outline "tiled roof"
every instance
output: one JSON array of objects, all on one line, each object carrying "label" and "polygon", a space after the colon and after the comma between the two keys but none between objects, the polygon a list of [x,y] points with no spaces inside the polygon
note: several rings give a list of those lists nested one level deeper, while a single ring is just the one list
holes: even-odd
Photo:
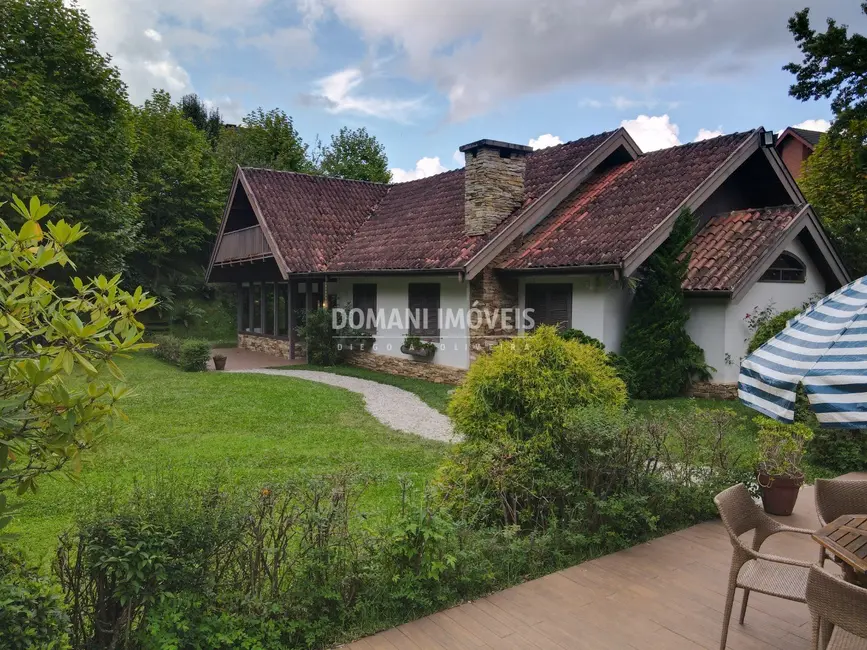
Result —
[{"label": "tiled roof", "polygon": [[327,264],[361,226],[371,211],[389,190],[387,185],[286,172],[249,168],[243,168],[242,172],[260,209],[267,228],[274,238],[280,253],[291,272],[326,271]]},{"label": "tiled roof", "polygon": [[730,135],[645,154],[636,160],[615,166],[596,175],[584,183],[531,232],[525,238],[522,246],[499,267],[507,269],[548,268],[619,264],[735,151],[752,133],[737,133]]},{"label": "tiled roof", "polygon": [[790,127],[791,130],[807,142],[813,147],[817,146],[822,135],[822,132],[798,128],[794,127]]},{"label": "tiled roof", "polygon": [[[375,211],[328,267],[331,271],[410,269],[445,269],[462,267],[479,248],[495,234],[497,230],[484,236],[469,237],[464,234],[464,170],[460,169],[415,181],[393,185]],[[540,196],[611,136],[610,132],[592,136],[528,154],[525,173],[525,207]],[[504,219],[501,227],[510,220]]]},{"label": "tiled roof", "polygon": [[801,205],[786,205],[777,207],[736,211],[715,216],[710,219],[691,241],[685,252],[691,254],[687,278],[683,285],[684,290],[699,291],[734,291],[738,284],[762,257],[774,247],[805,206]]}]

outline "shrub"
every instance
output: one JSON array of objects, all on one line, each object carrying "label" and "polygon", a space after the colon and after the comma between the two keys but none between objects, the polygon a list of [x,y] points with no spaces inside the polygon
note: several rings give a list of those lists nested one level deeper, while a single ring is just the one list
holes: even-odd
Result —
[{"label": "shrub", "polygon": [[541,326],[534,334],[499,343],[490,354],[481,356],[471,367],[464,382],[456,389],[449,406],[449,412],[457,430],[469,440],[490,440],[502,437],[514,440],[524,440],[558,431],[565,426],[571,409],[584,405],[600,405],[623,406],[626,401],[625,386],[608,363],[605,353],[595,347],[561,339],[553,327]]},{"label": "shrub", "polygon": [[[635,374],[628,360],[623,356],[612,352],[607,354],[607,358],[610,365],[616,370],[617,374],[623,381],[627,389],[627,393],[631,396],[635,389]],[[579,342],[586,345],[590,345],[604,351],[605,347],[603,343],[595,338],[585,334],[583,331],[575,329],[567,329],[559,333],[563,339]]]},{"label": "shrub", "polygon": [[69,648],[68,628],[69,622],[62,606],[62,600],[58,590],[45,579],[39,576],[36,570],[29,568],[20,557],[0,547],[0,637],[3,647],[8,650],[58,650]]},{"label": "shrub", "polygon": [[694,221],[690,211],[685,209],[678,217],[669,237],[648,259],[642,267],[643,276],[634,297],[622,345],[622,354],[628,360],[634,375],[633,397],[644,399],[662,399],[680,395],[693,378],[710,379],[710,374],[702,349],[692,341],[686,330],[689,315],[682,289],[686,276],[690,255],[683,252],[694,232]]},{"label": "shrub", "polygon": [[211,346],[208,341],[199,339],[188,339],[183,341],[180,348],[179,361],[179,365],[182,370],[189,372],[201,372],[206,370],[206,365],[211,356]]},{"label": "shrub", "polygon": [[156,358],[174,365],[178,365],[180,361],[181,346],[183,342],[180,338],[170,335],[156,335],[151,338],[156,347],[153,348],[152,352]]},{"label": "shrub", "polygon": [[748,353],[751,353],[785,329],[789,320],[801,313],[802,309],[792,309],[768,317],[768,318],[757,323],[755,327],[754,333],[748,345]]},{"label": "shrub", "polygon": [[643,538],[654,531],[659,521],[665,528],[690,523],[713,515],[712,496],[723,487],[749,473],[747,462],[736,454],[729,442],[737,416],[730,410],[696,411],[686,419],[681,412],[669,411],[642,417],[632,411],[597,406],[572,410],[566,427],[526,441],[507,438],[466,442],[455,447],[437,479],[443,500],[455,517],[468,519],[481,526],[514,525],[523,530],[543,530],[555,524],[617,540],[618,544]]},{"label": "shrub", "polygon": [[313,365],[324,366],[333,366],[339,361],[338,344],[333,327],[331,310],[322,308],[306,313],[306,322],[297,329],[299,335],[306,345],[308,362]]},{"label": "shrub", "polygon": [[804,423],[785,424],[764,416],[760,416],[753,419],[758,428],[758,469],[770,476],[800,477],[804,476],[803,463],[807,443],[813,438],[813,430]]},{"label": "shrub", "polygon": [[807,458],[811,464],[821,467],[835,474],[842,474],[858,471],[863,471],[867,466],[867,437],[862,430],[817,428],[814,432],[813,438],[807,444]]}]

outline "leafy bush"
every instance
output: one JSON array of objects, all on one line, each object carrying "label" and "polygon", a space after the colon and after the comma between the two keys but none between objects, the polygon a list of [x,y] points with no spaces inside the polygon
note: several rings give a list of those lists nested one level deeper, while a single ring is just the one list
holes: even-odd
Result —
[{"label": "leafy bush", "polygon": [[759,322],[755,325],[754,333],[748,345],[748,353],[751,353],[785,329],[789,320],[801,313],[802,309],[792,309],[777,314],[771,315],[766,319]]},{"label": "leafy bush", "polygon": [[68,628],[69,622],[62,606],[62,599],[57,589],[44,578],[39,576],[36,570],[29,568],[20,557],[0,546],[0,638],[3,642],[3,648],[10,650],[60,650],[69,648]]},{"label": "leafy bush", "polygon": [[807,459],[812,464],[826,469],[835,474],[842,474],[858,471],[863,471],[867,466],[867,438],[863,430],[817,428],[814,432],[813,438],[807,443]]},{"label": "leafy bush", "polygon": [[748,464],[734,452],[729,440],[735,429],[736,414],[728,410],[696,411],[689,419],[674,411],[641,416],[632,411],[595,406],[570,411],[567,426],[526,440],[504,437],[494,440],[471,440],[455,447],[437,480],[444,502],[456,518],[469,520],[480,526],[507,525],[538,532],[555,524],[616,539],[618,544],[643,538],[653,532],[660,521],[666,527],[686,524],[712,515],[714,492],[749,473]]},{"label": "leafy bush", "polygon": [[813,438],[813,430],[804,423],[785,424],[764,416],[760,416],[753,419],[758,428],[758,469],[770,476],[800,477],[804,475],[803,462],[807,443]]},{"label": "leafy bush", "polygon": [[627,359],[634,374],[632,397],[644,399],[662,399],[680,395],[692,379],[710,379],[710,373],[701,348],[691,340],[686,330],[689,315],[682,289],[686,275],[690,256],[683,251],[694,233],[693,215],[689,210],[684,210],[678,217],[669,237],[648,259],[642,267],[643,276],[634,297],[622,346],[622,354]]},{"label": "leafy bush", "polygon": [[305,343],[307,351],[307,359],[310,364],[321,366],[333,366],[339,361],[338,344],[333,327],[331,309],[320,308],[306,314],[306,321],[297,330],[300,337]]},{"label": "leafy bush", "polygon": [[[628,360],[623,356],[612,352],[607,354],[607,358],[610,365],[616,370],[617,374],[623,381],[630,396],[634,392],[635,374]],[[603,343],[597,339],[586,334],[583,331],[575,329],[567,329],[559,333],[561,337],[566,340],[575,341],[579,343],[592,346],[604,351],[605,347]]]},{"label": "leafy bush", "polygon": [[211,356],[211,346],[209,342],[205,340],[195,339],[186,339],[181,345],[179,357],[179,365],[182,370],[189,372],[201,372],[206,370],[206,365]]},{"label": "leafy bush", "polygon": [[155,346],[152,350],[153,355],[157,358],[173,365],[179,365],[181,348],[183,340],[173,335],[153,335],[152,340]]},{"label": "leafy bush", "polygon": [[625,386],[608,363],[605,353],[596,347],[562,339],[553,327],[541,326],[533,334],[500,343],[490,353],[479,358],[471,367],[464,382],[456,389],[449,406],[449,413],[458,431],[471,441],[496,439],[525,440],[559,431],[567,423],[571,409],[584,405],[600,405],[623,406],[626,401]]}]

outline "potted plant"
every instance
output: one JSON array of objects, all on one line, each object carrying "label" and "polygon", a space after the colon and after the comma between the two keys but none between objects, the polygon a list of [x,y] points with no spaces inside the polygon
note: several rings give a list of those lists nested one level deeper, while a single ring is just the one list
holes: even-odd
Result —
[{"label": "potted plant", "polygon": [[227,358],[225,354],[213,354],[213,359],[215,367],[215,370],[220,371],[224,370]]},{"label": "potted plant", "polygon": [[431,358],[437,350],[437,346],[433,343],[427,341],[423,341],[420,337],[407,335],[400,349],[402,353],[419,358]]},{"label": "potted plant", "polygon": [[766,417],[758,417],[753,420],[758,426],[758,449],[757,478],[765,511],[770,514],[788,516],[793,512],[800,489],[804,481],[803,461],[807,442],[813,437],[813,430],[804,423],[784,424]]}]

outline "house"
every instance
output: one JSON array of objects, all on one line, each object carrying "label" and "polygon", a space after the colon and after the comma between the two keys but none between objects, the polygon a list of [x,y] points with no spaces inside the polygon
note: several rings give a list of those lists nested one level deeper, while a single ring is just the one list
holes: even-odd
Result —
[{"label": "house", "polygon": [[804,163],[814,151],[819,142],[822,132],[792,127],[788,127],[778,136],[776,147],[781,158],[791,174],[796,180],[800,179]]},{"label": "house", "polygon": [[[685,291],[691,311],[689,330],[715,370],[712,384],[699,389],[731,395],[748,335],[744,315],[771,302],[782,311],[847,283],[847,271],[774,147],[772,136],[762,128],[644,154],[623,128],[538,151],[508,142],[481,140],[462,146],[466,167],[411,182],[388,185],[258,169],[238,168],[207,274],[210,282],[237,283],[239,345],[292,358],[301,353],[295,335],[296,320],[318,305],[349,306],[380,319],[358,323],[376,337],[374,348],[349,353],[351,364],[438,381],[457,381],[484,348],[542,322],[579,329],[603,342],[610,351],[619,351],[635,282],[642,264],[666,238],[683,208],[691,210],[697,223]],[[400,350],[408,333],[437,344],[433,358],[421,359]],[[431,316],[425,323],[391,317],[402,313]]]}]

